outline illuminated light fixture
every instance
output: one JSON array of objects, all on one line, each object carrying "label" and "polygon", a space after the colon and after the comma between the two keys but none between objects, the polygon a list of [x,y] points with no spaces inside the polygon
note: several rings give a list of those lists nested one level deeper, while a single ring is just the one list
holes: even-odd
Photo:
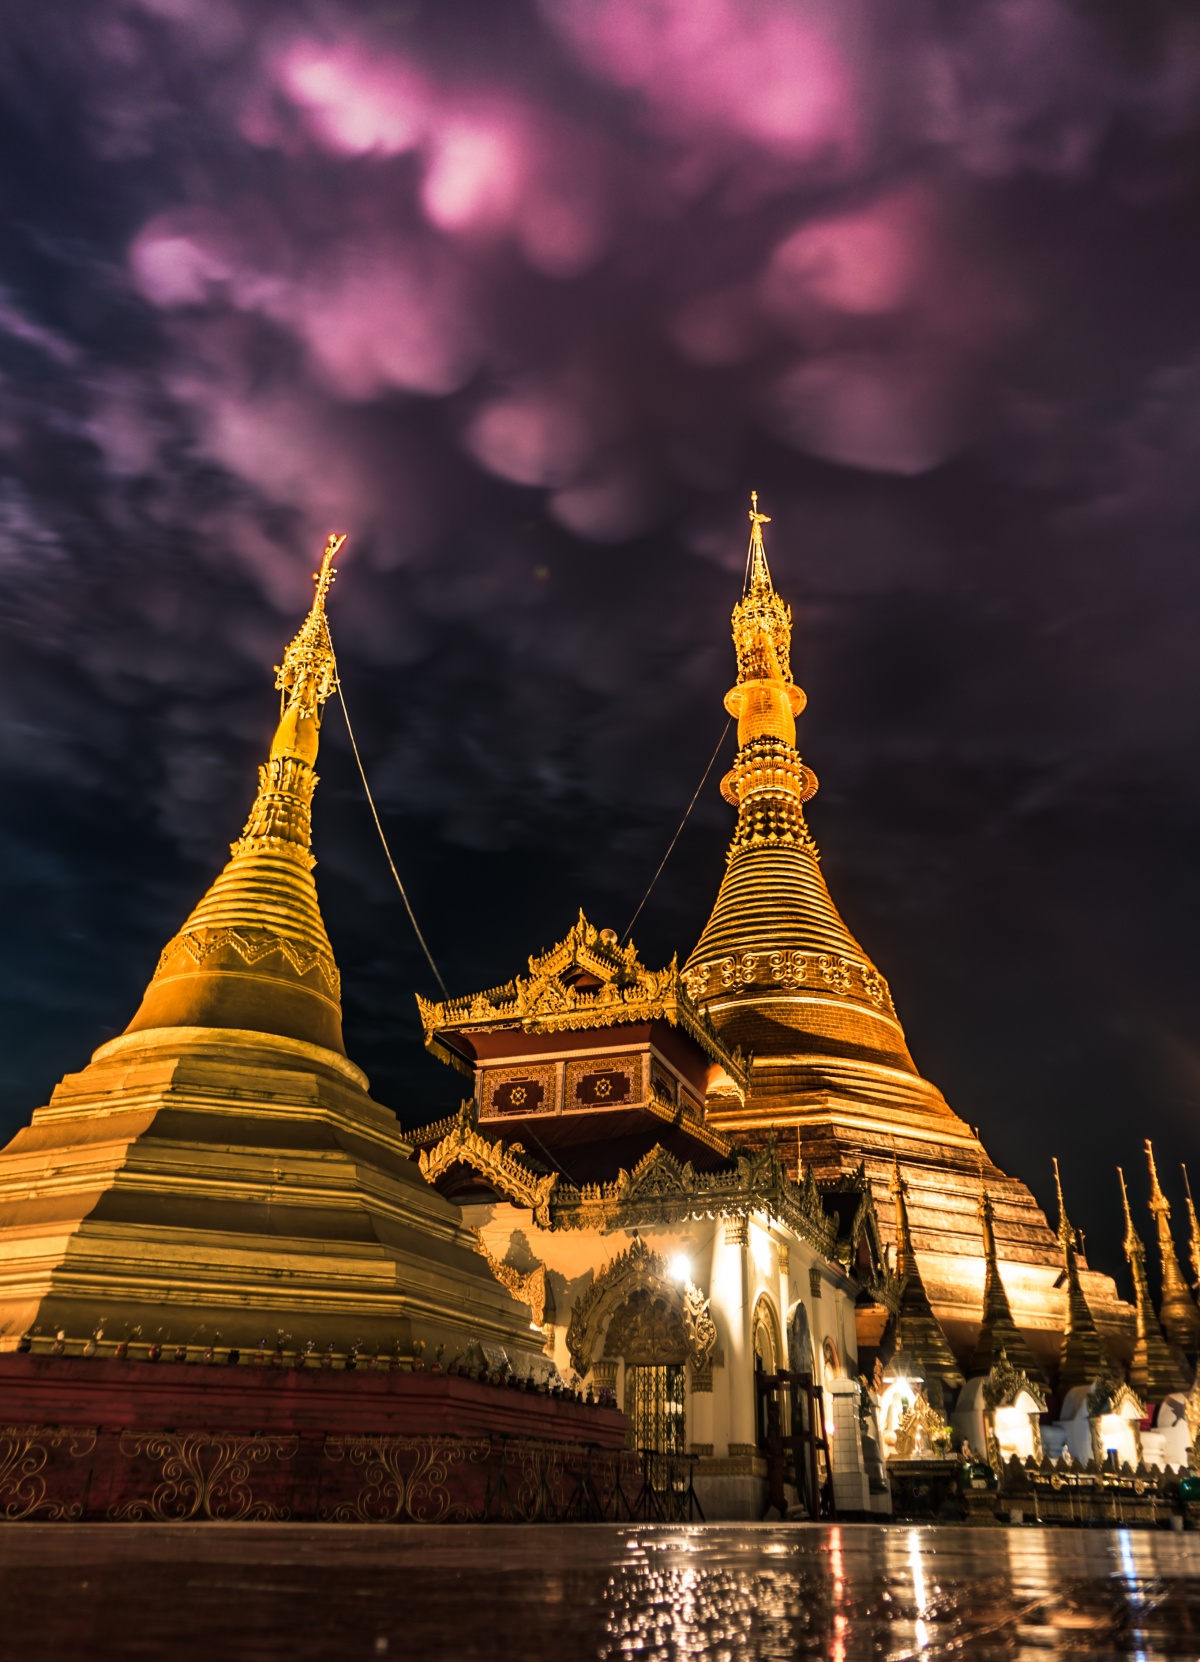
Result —
[{"label": "illuminated light fixture", "polygon": [[691,1263],[686,1254],[680,1253],[672,1257],[669,1263],[669,1272],[672,1279],[678,1283],[686,1283],[690,1280],[691,1272]]}]

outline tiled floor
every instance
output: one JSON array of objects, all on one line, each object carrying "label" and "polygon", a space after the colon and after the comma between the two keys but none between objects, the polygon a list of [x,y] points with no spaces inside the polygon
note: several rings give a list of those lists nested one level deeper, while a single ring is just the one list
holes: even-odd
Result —
[{"label": "tiled floor", "polygon": [[641,1662],[711,1659],[715,1662],[787,1662],[797,1657],[898,1662],[908,1658],[1200,1658],[1200,1537],[1149,1532],[844,1526],[548,1527],[395,1527],[234,1525],[31,1525],[0,1527],[0,1651],[4,1658],[134,1658],[157,1662],[410,1658]]}]

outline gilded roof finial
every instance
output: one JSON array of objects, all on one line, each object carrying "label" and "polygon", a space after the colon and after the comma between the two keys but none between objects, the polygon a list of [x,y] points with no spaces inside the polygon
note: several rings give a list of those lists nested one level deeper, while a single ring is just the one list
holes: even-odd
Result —
[{"label": "gilded roof finial", "polygon": [[1057,1159],[1053,1159],[1059,1213],[1058,1236],[1063,1257],[1066,1298],[1065,1319],[1059,1353],[1058,1392],[1063,1394],[1072,1387],[1091,1384],[1106,1363],[1106,1356],[1080,1281],[1078,1255],[1078,1236],[1068,1220]]},{"label": "gilded roof finial", "polygon": [[1124,1248],[1134,1283],[1137,1324],[1135,1347],[1130,1367],[1130,1382],[1138,1393],[1156,1403],[1165,1395],[1184,1386],[1182,1368],[1169,1349],[1151,1301],[1145,1263],[1145,1249],[1134,1227],[1123,1170],[1118,1166],[1125,1218]]},{"label": "gilded roof finial", "polygon": [[752,491],[749,518],[751,522],[751,534],[748,552],[744,594],[749,594],[752,590],[774,592],[767,561],[761,526],[771,522],[770,517],[758,511],[758,491]]},{"label": "gilded roof finial", "polygon": [[1197,1217],[1196,1209],[1194,1204],[1186,1165],[1181,1165],[1183,1175],[1190,1229],[1189,1238],[1189,1256],[1196,1286],[1200,1287],[1200,1221]]},{"label": "gilded roof finial", "polygon": [[321,706],[337,687],[336,666],[325,613],[326,599],[337,573],[332,561],[346,540],[345,534],[330,533],[319,571],[312,573],[316,590],[310,610],[297,634],[285,652],[282,665],[276,667],[276,686],[282,696],[283,710],[318,719]]},{"label": "gilded roof finial", "polygon": [[1189,1350],[1200,1341],[1200,1313],[1189,1291],[1180,1266],[1170,1226],[1170,1205],[1160,1185],[1151,1143],[1148,1138],[1145,1143],[1151,1182],[1150,1210],[1156,1222],[1160,1253],[1161,1286],[1160,1318],[1168,1338]]}]

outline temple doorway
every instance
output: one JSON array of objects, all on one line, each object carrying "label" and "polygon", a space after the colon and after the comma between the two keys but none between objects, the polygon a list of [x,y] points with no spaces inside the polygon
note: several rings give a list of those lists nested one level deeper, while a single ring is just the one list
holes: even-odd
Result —
[{"label": "temple doorway", "polygon": [[639,1289],[613,1314],[605,1339],[605,1357],[624,1361],[624,1410],[630,1421],[630,1437],[633,1448],[653,1453],[676,1455],[686,1451],[686,1386],[687,1338],[680,1308],[652,1290]]}]

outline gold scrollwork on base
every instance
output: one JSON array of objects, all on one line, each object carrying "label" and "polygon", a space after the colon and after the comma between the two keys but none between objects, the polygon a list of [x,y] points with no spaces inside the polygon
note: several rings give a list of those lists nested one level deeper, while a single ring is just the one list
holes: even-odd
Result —
[{"label": "gold scrollwork on base", "polygon": [[96,1434],[92,1430],[0,1425],[0,1521],[15,1522],[39,1516],[49,1521],[76,1520],[82,1516],[83,1502],[66,1503],[47,1499],[45,1473],[51,1450],[67,1449],[71,1458],[83,1458],[95,1448]]},{"label": "gold scrollwork on base", "polygon": [[255,1500],[250,1483],[252,1469],[270,1461],[293,1459],[299,1448],[297,1436],[223,1436],[204,1433],[125,1433],[120,1437],[120,1453],[127,1459],[145,1459],[161,1464],[161,1479],[148,1497],[111,1505],[107,1515],[113,1521],[183,1522],[199,1518],[234,1522],[281,1520],[290,1516],[290,1508]]},{"label": "gold scrollwork on base", "polygon": [[321,1511],[324,1521],[382,1523],[406,1520],[419,1523],[437,1523],[466,1520],[474,1515],[468,1500],[454,1501],[449,1480],[452,1467],[486,1462],[491,1446],[487,1439],[385,1436],[331,1436],[325,1440],[325,1457],[363,1468],[365,1481],[355,1498]]}]

